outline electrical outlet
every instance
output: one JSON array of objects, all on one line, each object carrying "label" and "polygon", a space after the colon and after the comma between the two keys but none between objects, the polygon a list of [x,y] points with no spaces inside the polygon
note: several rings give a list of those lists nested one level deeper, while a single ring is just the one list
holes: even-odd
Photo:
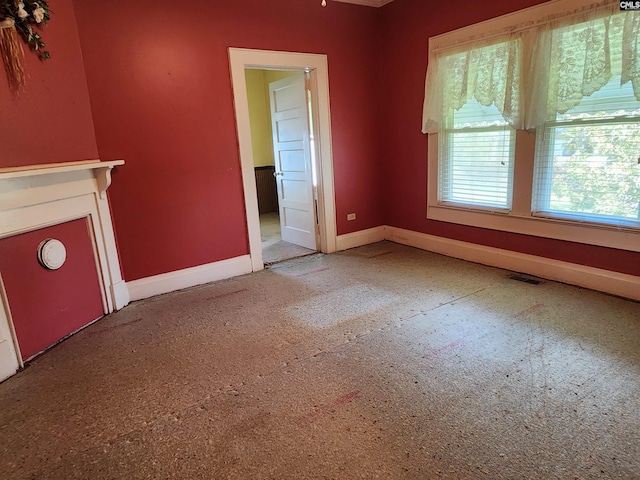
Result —
[{"label": "electrical outlet", "polygon": [[350,221],[356,220],[356,213],[349,213],[351,214],[347,214],[347,220]]}]

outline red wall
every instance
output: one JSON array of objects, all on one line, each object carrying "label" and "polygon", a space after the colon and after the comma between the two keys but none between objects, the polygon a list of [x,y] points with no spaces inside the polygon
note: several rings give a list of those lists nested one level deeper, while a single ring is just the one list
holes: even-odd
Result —
[{"label": "red wall", "polygon": [[380,147],[380,159],[384,182],[379,188],[383,194],[384,222],[389,225],[448,238],[561,260],[640,276],[640,254],[626,251],[463,226],[426,219],[427,190],[427,136],[421,133],[421,120],[429,37],[544,2],[537,0],[497,0],[481,3],[469,0],[434,4],[420,0],[396,0],[381,9],[380,18],[382,36],[379,61],[379,98],[384,99],[382,105],[380,137],[384,139]]},{"label": "red wall", "polygon": [[[338,229],[339,234],[381,225],[376,117],[377,9],[337,3],[322,8],[319,1],[281,0],[195,0],[183,5],[172,0],[103,1],[95,0],[74,0],[89,87],[100,157],[104,160],[123,158],[127,163],[115,173],[110,195],[124,273],[126,281],[247,254],[248,246],[241,175],[227,47],[240,47],[328,54]],[[357,212],[358,221],[346,223],[346,213]]]},{"label": "red wall", "polygon": [[[131,280],[246,254],[248,247],[227,48],[228,46],[328,54],[338,231],[339,235],[383,224],[388,224],[430,234],[639,275],[640,259],[635,253],[505,233],[426,220],[427,137],[419,132],[428,37],[535,4],[538,0],[498,0],[482,5],[466,0],[432,6],[422,0],[397,0],[379,9],[332,2],[324,9],[313,0],[194,0],[179,14],[174,0],[135,1],[57,0],[51,22],[42,33],[54,57],[43,64],[27,51],[28,87],[20,100],[12,97],[7,88],[0,88],[0,167],[97,158],[105,160],[124,158],[128,164],[115,170],[110,197],[125,279]],[[346,223],[346,213],[357,212],[357,221]]]},{"label": "red wall", "polygon": [[[71,0],[55,0],[51,22],[40,32],[52,56],[50,60],[42,62],[25,47],[26,86],[19,99],[11,93],[6,82],[4,72],[0,72],[0,167],[18,166],[92,159],[98,158],[98,154],[86,80],[73,7]],[[85,220],[78,221],[0,240],[0,272],[4,280],[23,356],[26,359],[103,314],[102,304],[93,255]],[[60,270],[54,272],[45,270],[36,261],[36,250],[40,242],[47,237],[58,237],[67,244],[69,260]]]},{"label": "red wall", "polygon": [[[12,317],[23,359],[28,358],[40,352],[62,338],[103,315],[103,308],[93,248],[86,219],[77,220],[6,238],[0,240],[0,270],[10,305]],[[41,266],[37,259],[37,249],[41,242],[48,238],[56,238],[66,245],[67,255],[66,263],[57,270],[48,270]]]},{"label": "red wall", "polygon": [[0,167],[15,166],[93,159],[98,157],[88,93],[73,7],[71,0],[55,0],[52,5],[53,14],[50,23],[40,32],[52,56],[50,60],[42,63],[25,45],[27,84],[20,98],[16,98],[9,90],[4,72],[0,65]]}]

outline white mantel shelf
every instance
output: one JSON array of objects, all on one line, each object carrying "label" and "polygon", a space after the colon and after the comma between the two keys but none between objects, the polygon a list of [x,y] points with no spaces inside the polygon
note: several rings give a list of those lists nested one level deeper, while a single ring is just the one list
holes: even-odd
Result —
[{"label": "white mantel shelf", "polygon": [[95,160],[89,160],[85,161],[65,162],[60,163],[32,165],[19,167],[8,167],[0,168],[0,179],[4,179],[28,176],[67,172],[81,170],[88,170],[102,168],[107,168],[111,169],[116,166],[122,165],[126,162],[123,160],[105,161]]},{"label": "white mantel shelf", "polygon": [[125,164],[124,160],[103,161],[97,160],[88,160],[84,161],[66,162],[61,163],[33,165],[18,167],[10,167],[0,168],[0,180],[6,180],[14,178],[38,176],[86,170],[97,170],[96,174],[96,178],[98,182],[100,197],[105,199],[106,191],[111,183],[111,171],[114,167]]}]

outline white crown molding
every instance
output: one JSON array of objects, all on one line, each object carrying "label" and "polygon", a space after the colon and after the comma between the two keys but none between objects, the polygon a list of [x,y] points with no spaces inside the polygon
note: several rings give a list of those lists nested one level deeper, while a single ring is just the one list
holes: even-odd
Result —
[{"label": "white crown molding", "polygon": [[392,2],[394,0],[332,0],[338,2],[354,4],[373,7],[381,7],[387,4]]}]

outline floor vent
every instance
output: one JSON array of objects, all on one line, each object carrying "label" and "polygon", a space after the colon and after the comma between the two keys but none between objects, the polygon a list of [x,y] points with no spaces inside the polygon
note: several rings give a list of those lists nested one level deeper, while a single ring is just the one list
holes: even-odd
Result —
[{"label": "floor vent", "polygon": [[517,274],[509,274],[506,278],[534,285],[538,285],[542,283],[543,283],[543,281],[539,279],[531,277],[529,277]]}]

